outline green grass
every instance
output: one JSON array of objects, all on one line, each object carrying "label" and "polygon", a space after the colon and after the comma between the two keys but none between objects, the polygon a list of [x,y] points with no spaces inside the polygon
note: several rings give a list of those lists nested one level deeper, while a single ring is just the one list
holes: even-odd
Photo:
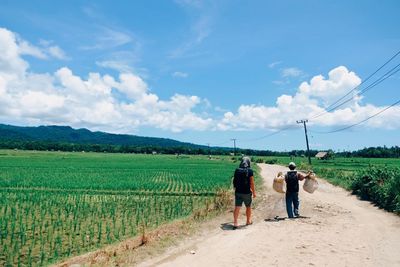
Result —
[{"label": "green grass", "polygon": [[218,191],[231,189],[231,176],[238,163],[227,157],[209,160],[206,156],[137,155],[131,154],[81,153],[19,151],[3,150],[0,153],[0,265],[45,265],[63,258],[75,255],[121,240],[141,234],[144,229],[152,229],[172,220],[189,216],[195,212],[213,204],[216,200]]}]

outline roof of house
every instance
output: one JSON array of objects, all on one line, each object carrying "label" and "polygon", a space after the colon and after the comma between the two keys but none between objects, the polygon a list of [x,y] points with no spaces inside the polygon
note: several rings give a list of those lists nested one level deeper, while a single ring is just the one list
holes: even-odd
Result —
[{"label": "roof of house", "polygon": [[328,155],[328,152],[326,152],[320,151],[322,152],[318,152],[315,156],[317,158],[323,158]]}]

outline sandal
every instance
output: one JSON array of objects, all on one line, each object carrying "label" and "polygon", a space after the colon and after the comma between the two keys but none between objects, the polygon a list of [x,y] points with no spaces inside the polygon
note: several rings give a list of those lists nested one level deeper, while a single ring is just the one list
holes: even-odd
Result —
[{"label": "sandal", "polygon": [[246,226],[251,225],[254,223],[252,222],[248,223],[246,223]]}]

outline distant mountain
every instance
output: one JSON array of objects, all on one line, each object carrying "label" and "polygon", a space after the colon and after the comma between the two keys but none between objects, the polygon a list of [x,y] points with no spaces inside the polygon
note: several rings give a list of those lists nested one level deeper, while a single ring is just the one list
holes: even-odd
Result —
[{"label": "distant mountain", "polygon": [[195,149],[207,147],[190,143],[182,142],[171,139],[165,138],[145,137],[133,135],[119,134],[113,134],[102,132],[93,132],[85,128],[79,129],[74,129],[68,126],[49,126],[27,127],[23,127],[0,124],[0,140],[27,141],[40,141],[64,143],[85,144],[100,144],[109,145],[132,146],[180,147],[191,148]]}]

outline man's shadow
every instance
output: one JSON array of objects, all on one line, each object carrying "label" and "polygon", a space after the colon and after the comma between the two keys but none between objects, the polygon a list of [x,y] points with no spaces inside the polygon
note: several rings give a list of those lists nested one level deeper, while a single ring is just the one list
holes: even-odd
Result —
[{"label": "man's shadow", "polygon": [[247,227],[244,225],[240,225],[236,227],[236,229],[234,227],[232,223],[222,223],[220,227],[222,230],[226,231],[231,230],[241,229]]},{"label": "man's shadow", "polygon": [[268,222],[277,222],[285,220],[302,219],[308,219],[311,217],[304,216],[300,216],[292,218],[276,216],[272,218],[268,218],[263,221]]}]

